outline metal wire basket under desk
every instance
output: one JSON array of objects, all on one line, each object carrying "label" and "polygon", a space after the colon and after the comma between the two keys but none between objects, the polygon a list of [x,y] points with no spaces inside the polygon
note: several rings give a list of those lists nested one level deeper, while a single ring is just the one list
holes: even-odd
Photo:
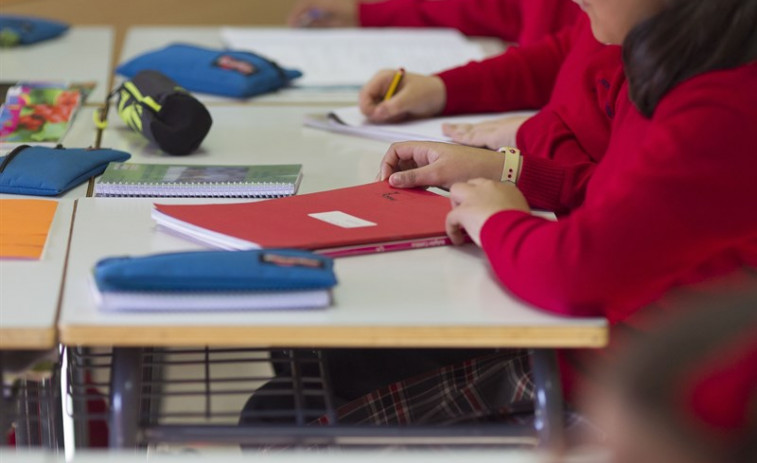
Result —
[{"label": "metal wire basket under desk", "polygon": [[[336,406],[325,365],[326,359],[319,350],[297,349],[276,350],[272,357],[270,349],[171,348],[121,348],[100,350],[68,348],[67,392],[70,406],[64,411],[73,419],[77,446],[92,446],[94,433],[107,432],[110,447],[127,447],[160,444],[224,444],[251,447],[306,447],[416,445],[535,445],[536,439],[528,427],[508,424],[451,426],[360,426],[339,424],[335,410]],[[254,392],[254,401],[264,406],[245,407]]]}]

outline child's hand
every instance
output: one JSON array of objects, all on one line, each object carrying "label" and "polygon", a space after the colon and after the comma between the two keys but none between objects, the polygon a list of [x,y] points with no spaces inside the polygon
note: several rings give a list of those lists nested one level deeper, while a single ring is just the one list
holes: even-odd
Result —
[{"label": "child's hand", "polygon": [[482,227],[491,216],[503,210],[518,210],[526,212],[531,212],[526,199],[513,183],[501,182],[477,178],[464,183],[455,183],[450,190],[450,198],[454,209],[446,217],[446,232],[454,244],[464,244],[466,233],[478,246],[482,246],[480,236]]},{"label": "child's hand", "polygon": [[481,178],[500,179],[504,163],[504,156],[499,152],[444,143],[428,142],[402,142],[392,144],[382,160],[379,176],[380,180],[388,180],[393,187],[409,188],[414,187],[436,186],[448,188],[454,183],[475,178]]},{"label": "child's hand", "polygon": [[301,0],[295,4],[286,21],[290,27],[356,27],[358,23],[356,0]]},{"label": "child's hand", "polygon": [[516,135],[519,128],[529,117],[527,116],[514,116],[473,124],[451,124],[445,123],[442,127],[443,133],[457,143],[471,146],[484,147],[496,150],[504,146],[516,146]]},{"label": "child's hand", "polygon": [[384,97],[394,77],[396,70],[382,70],[364,85],[359,94],[359,103],[361,111],[370,121],[380,123],[395,122],[407,119],[425,118],[437,115],[442,112],[446,103],[446,89],[442,80],[436,76],[428,76],[410,73],[405,74],[395,94],[388,101],[384,101]]}]

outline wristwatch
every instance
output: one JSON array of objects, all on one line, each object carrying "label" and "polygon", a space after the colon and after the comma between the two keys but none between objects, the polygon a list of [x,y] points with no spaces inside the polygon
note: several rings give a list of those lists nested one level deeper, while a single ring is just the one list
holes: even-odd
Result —
[{"label": "wristwatch", "polygon": [[522,161],[522,156],[519,149],[507,146],[498,149],[499,152],[503,153],[505,157],[505,161],[501,177],[501,182],[509,182],[516,184],[520,173]]}]

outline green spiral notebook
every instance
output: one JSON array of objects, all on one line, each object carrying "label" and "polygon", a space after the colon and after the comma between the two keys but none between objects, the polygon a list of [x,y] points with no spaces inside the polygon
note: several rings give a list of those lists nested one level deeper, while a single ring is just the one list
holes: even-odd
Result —
[{"label": "green spiral notebook", "polygon": [[95,184],[94,195],[100,197],[208,197],[269,198],[289,196],[296,194],[302,176],[302,164],[264,165],[187,165],[131,163],[110,163],[105,171]]}]

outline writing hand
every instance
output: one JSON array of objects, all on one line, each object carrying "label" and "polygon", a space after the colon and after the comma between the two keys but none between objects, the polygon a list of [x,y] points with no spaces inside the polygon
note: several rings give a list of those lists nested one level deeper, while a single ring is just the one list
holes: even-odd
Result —
[{"label": "writing hand", "polygon": [[394,78],[397,70],[381,70],[362,87],[359,96],[359,103],[361,111],[370,121],[380,123],[395,122],[408,119],[424,118],[438,115],[444,108],[446,101],[446,91],[443,81],[438,77],[409,73],[405,74],[393,97],[384,102],[384,97]]},{"label": "writing hand", "polygon": [[357,8],[357,0],[299,0],[292,9],[286,21],[290,27],[354,27],[358,25]]}]

